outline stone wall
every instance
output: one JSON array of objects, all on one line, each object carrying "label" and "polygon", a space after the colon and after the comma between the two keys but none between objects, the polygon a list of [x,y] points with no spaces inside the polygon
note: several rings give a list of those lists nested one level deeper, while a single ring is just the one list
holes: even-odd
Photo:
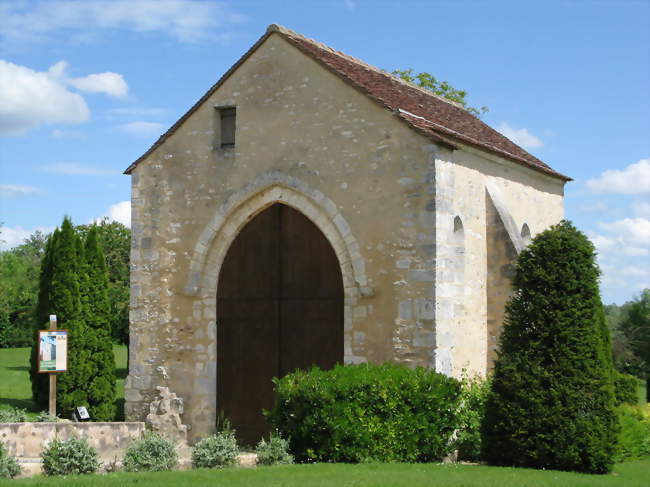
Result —
[{"label": "stone wall", "polygon": [[15,457],[19,460],[40,458],[44,448],[54,439],[66,440],[74,437],[79,438],[86,438],[89,444],[96,449],[102,462],[111,462],[116,459],[121,460],[125,450],[132,441],[142,438],[145,430],[144,422],[100,422],[72,423],[68,422],[48,423],[27,422],[25,423],[0,423],[0,441],[4,442],[10,456]]}]

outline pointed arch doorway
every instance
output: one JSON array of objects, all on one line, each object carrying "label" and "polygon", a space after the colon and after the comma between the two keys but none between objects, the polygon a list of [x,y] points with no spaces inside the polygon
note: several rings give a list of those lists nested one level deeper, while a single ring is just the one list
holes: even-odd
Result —
[{"label": "pointed arch doorway", "polygon": [[319,228],[300,212],[284,204],[274,204],[255,216],[239,233],[228,250],[220,271],[217,292],[217,407],[229,420],[242,441],[254,444],[269,431],[261,409],[271,409],[274,399],[272,378],[282,376],[298,368],[305,369],[315,365],[326,369],[344,361],[344,293],[341,269],[335,252]]}]

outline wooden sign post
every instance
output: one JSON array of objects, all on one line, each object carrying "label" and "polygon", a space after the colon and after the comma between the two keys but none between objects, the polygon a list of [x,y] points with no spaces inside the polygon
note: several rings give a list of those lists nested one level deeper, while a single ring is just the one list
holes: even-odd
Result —
[{"label": "wooden sign post", "polygon": [[[57,377],[56,373],[49,373],[49,414],[56,417],[56,397]],[[49,329],[52,331],[56,331],[57,325],[57,320],[56,315],[50,315],[50,324]]]},{"label": "wooden sign post", "polygon": [[56,373],[67,372],[67,340],[68,334],[67,330],[57,330],[57,319],[56,315],[50,315],[49,320],[49,330],[40,330],[38,340],[38,373],[49,373],[49,414],[56,416],[56,398],[57,380]]}]

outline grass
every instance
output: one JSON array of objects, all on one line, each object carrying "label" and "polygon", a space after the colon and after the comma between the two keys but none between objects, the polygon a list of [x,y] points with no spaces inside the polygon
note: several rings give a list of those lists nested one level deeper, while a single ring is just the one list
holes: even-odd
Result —
[{"label": "grass", "polygon": [[613,474],[606,475],[591,475],[565,472],[480,466],[427,464],[327,464],[260,467],[253,469],[237,469],[211,470],[201,469],[186,471],[146,473],[118,473],[103,475],[61,477],[57,478],[34,477],[30,479],[0,481],[0,486],[56,486],[77,487],[86,486],[99,487],[112,485],[145,487],[149,486],[222,485],[230,487],[296,487],[300,486],[321,487],[369,487],[373,486],[408,487],[502,487],[506,485],[521,487],[603,487],[611,486],[647,487],[650,460],[616,464]]},{"label": "grass", "polygon": [[[26,409],[31,420],[39,412],[31,397],[31,383],[29,378],[30,348],[9,348],[0,350],[0,409],[11,406]],[[116,361],[118,418],[123,420],[124,386],[124,382],[127,372],[126,368],[127,356],[127,347],[122,345],[115,345],[113,348]]]}]

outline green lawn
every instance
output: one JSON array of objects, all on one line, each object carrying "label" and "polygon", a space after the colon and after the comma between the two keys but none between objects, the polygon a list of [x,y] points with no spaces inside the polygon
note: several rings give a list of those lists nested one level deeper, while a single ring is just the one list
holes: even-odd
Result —
[{"label": "green lawn", "polygon": [[[29,378],[29,364],[30,348],[10,348],[8,349],[0,349],[0,408],[11,406],[26,409],[30,417],[34,417],[39,412],[31,398],[31,384]],[[118,419],[122,419],[123,415],[124,389],[124,380],[126,376],[127,347],[115,345],[114,349],[117,371],[117,385]]]},{"label": "green lawn", "polygon": [[638,394],[639,400],[639,404],[645,404],[647,396],[646,395],[646,381],[642,380],[639,380]]},{"label": "green lawn", "polygon": [[402,487],[502,487],[506,486],[527,487],[597,487],[604,486],[647,487],[650,468],[650,460],[618,464],[613,474],[605,475],[589,475],[563,472],[477,466],[425,464],[364,464],[358,465],[330,464],[260,467],[253,469],[198,470],[149,473],[118,473],[106,475],[57,478],[34,477],[29,479],[0,482],[0,486],[87,486],[98,487],[112,485],[126,486],[135,485],[142,487],[150,486],[221,485],[231,487],[362,487],[379,486]]}]

